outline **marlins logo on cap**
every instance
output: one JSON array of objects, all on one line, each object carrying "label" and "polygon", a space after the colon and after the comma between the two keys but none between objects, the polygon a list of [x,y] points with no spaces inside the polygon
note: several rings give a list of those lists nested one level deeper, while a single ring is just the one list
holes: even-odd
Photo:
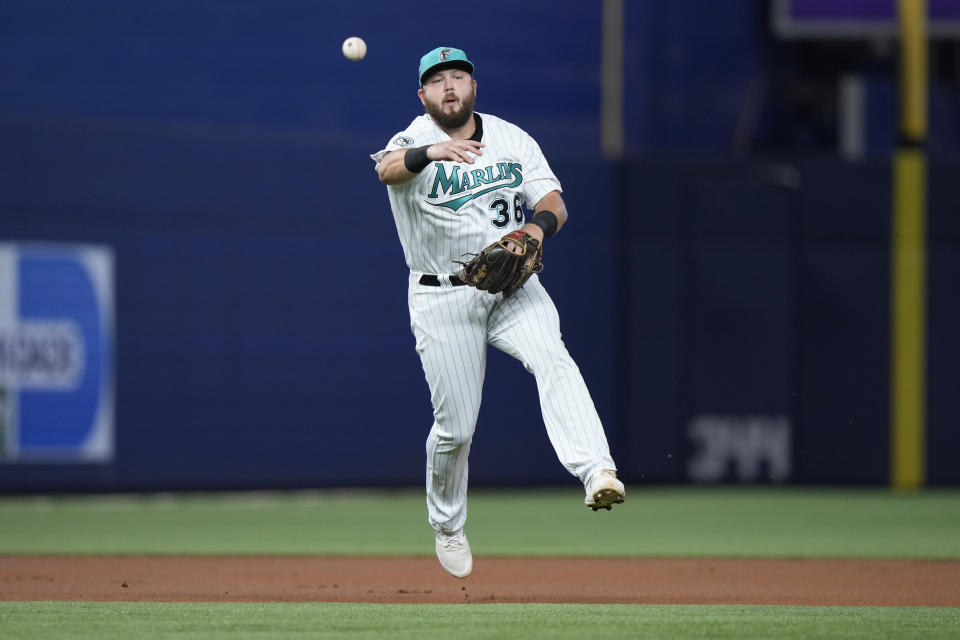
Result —
[{"label": "marlins logo on cap", "polygon": [[472,75],[474,72],[474,65],[468,60],[464,51],[462,50],[450,47],[439,47],[424,55],[421,59],[419,67],[419,77],[421,87],[428,74],[448,68],[458,68],[466,71]]}]

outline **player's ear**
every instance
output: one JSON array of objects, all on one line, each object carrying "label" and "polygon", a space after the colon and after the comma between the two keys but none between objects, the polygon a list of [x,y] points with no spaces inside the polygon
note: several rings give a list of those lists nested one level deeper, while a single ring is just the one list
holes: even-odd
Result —
[{"label": "player's ear", "polygon": [[425,104],[423,96],[424,92],[422,88],[418,90],[418,97],[420,98],[421,102],[425,107]]}]

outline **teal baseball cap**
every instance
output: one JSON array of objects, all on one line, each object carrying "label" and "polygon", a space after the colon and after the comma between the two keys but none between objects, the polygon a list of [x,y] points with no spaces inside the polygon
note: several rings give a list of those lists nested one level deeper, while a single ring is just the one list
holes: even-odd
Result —
[{"label": "teal baseball cap", "polygon": [[460,49],[449,47],[439,47],[424,55],[421,59],[419,67],[419,73],[420,85],[422,86],[425,79],[431,73],[447,68],[458,68],[467,71],[472,75],[474,72],[474,65],[468,60],[464,51]]}]

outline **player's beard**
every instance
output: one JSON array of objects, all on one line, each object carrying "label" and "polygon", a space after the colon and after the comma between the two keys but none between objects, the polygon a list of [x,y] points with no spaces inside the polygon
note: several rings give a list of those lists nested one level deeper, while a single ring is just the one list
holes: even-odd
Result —
[{"label": "player's beard", "polygon": [[443,111],[443,103],[434,103],[428,100],[424,101],[426,111],[437,124],[445,130],[450,131],[456,130],[465,125],[472,116],[476,92],[472,90],[469,95],[463,98],[459,109],[448,113]]}]

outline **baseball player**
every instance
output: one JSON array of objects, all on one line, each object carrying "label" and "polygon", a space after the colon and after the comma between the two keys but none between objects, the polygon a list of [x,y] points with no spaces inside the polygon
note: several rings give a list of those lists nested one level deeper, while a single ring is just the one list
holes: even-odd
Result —
[{"label": "baseball player", "polygon": [[[495,116],[473,112],[477,83],[473,78],[474,66],[461,49],[440,46],[421,57],[418,94],[426,111],[391,139],[385,148],[372,155],[380,181],[385,184],[409,272],[408,302],[411,324],[433,404],[434,421],[426,443],[426,484],[428,519],[435,532],[437,559],[454,577],[465,578],[472,572],[472,554],[464,533],[469,452],[479,410],[488,343],[518,359],[536,378],[543,417],[549,438],[562,464],[586,485],[585,505],[595,510],[624,502],[625,489],[618,479],[601,422],[579,370],[562,343],[557,310],[535,273],[529,273],[511,286],[482,287],[462,263],[483,250],[522,255],[527,245],[537,249],[563,226],[567,216],[560,185],[535,141],[522,129]],[[534,209],[528,222],[522,206]],[[481,279],[488,269],[479,267]]]}]

